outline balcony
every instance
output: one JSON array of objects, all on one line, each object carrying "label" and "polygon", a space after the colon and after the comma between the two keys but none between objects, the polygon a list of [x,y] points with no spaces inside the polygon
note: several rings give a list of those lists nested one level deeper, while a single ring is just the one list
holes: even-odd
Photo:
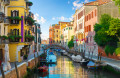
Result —
[{"label": "balcony", "polygon": [[2,12],[0,12],[0,23],[4,21],[4,17],[6,15]]},{"label": "balcony", "polygon": [[25,20],[27,21],[28,25],[32,26],[33,25],[35,21],[30,17],[28,16]]},{"label": "balcony", "polygon": [[12,24],[19,24],[19,21],[24,20],[22,18],[18,16],[12,17],[11,16],[6,19],[11,22],[9,23]]},{"label": "balcony", "polygon": [[0,36],[0,44],[8,44],[9,42],[8,37],[6,36]]},{"label": "balcony", "polygon": [[9,5],[10,4],[10,0],[2,0],[4,1],[4,5]]},{"label": "balcony", "polygon": [[10,18],[6,17],[4,19],[4,24],[7,25],[10,23],[9,19]]},{"label": "balcony", "polygon": [[17,35],[10,35],[8,36],[9,42],[19,42],[22,37],[23,36]]},{"label": "balcony", "polygon": [[30,35],[25,35],[25,42],[32,42],[34,40],[34,36]]}]

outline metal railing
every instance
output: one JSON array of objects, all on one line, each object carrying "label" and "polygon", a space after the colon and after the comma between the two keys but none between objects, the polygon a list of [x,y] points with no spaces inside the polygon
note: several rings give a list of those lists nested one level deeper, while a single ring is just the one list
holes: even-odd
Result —
[{"label": "metal railing", "polygon": [[7,24],[9,24],[10,23],[8,17],[5,17],[4,19],[4,23]]},{"label": "metal railing", "polygon": [[10,3],[10,0],[4,0],[4,4],[7,5],[11,4]]},{"label": "metal railing", "polygon": [[0,44],[8,44],[9,42],[9,40],[8,39],[2,40],[4,39],[0,38]]}]

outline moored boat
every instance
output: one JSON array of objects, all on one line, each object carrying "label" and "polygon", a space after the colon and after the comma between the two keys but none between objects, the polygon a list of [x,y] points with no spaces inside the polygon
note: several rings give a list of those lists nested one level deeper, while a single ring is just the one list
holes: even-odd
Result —
[{"label": "moored boat", "polygon": [[94,62],[93,61],[89,61],[87,65],[88,68],[91,69],[98,69],[98,65]]},{"label": "moored boat", "polygon": [[43,67],[38,67],[38,71],[39,73],[44,72],[48,72],[48,67],[46,66],[41,66]]},{"label": "moored boat", "polygon": [[83,66],[87,66],[87,65],[89,61],[89,60],[82,59],[80,62],[81,65]]}]

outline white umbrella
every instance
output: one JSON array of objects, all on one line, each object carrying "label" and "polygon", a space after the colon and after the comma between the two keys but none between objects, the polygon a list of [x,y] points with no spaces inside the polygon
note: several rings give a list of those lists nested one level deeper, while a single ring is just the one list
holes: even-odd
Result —
[{"label": "white umbrella", "polygon": [[9,62],[10,61],[9,54],[9,49],[8,44],[5,44],[5,61],[3,66],[3,70],[6,71],[12,68],[11,67],[11,66]]}]

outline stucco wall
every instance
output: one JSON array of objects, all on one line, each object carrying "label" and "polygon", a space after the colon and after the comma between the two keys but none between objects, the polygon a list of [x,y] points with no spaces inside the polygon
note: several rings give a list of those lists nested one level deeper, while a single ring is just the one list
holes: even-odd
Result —
[{"label": "stucco wall", "polygon": [[97,9],[98,13],[97,11],[98,15],[98,23],[102,14],[108,14],[113,17],[116,18],[120,18],[120,15],[118,5],[117,7],[113,1],[99,6],[98,7],[98,11]]}]

